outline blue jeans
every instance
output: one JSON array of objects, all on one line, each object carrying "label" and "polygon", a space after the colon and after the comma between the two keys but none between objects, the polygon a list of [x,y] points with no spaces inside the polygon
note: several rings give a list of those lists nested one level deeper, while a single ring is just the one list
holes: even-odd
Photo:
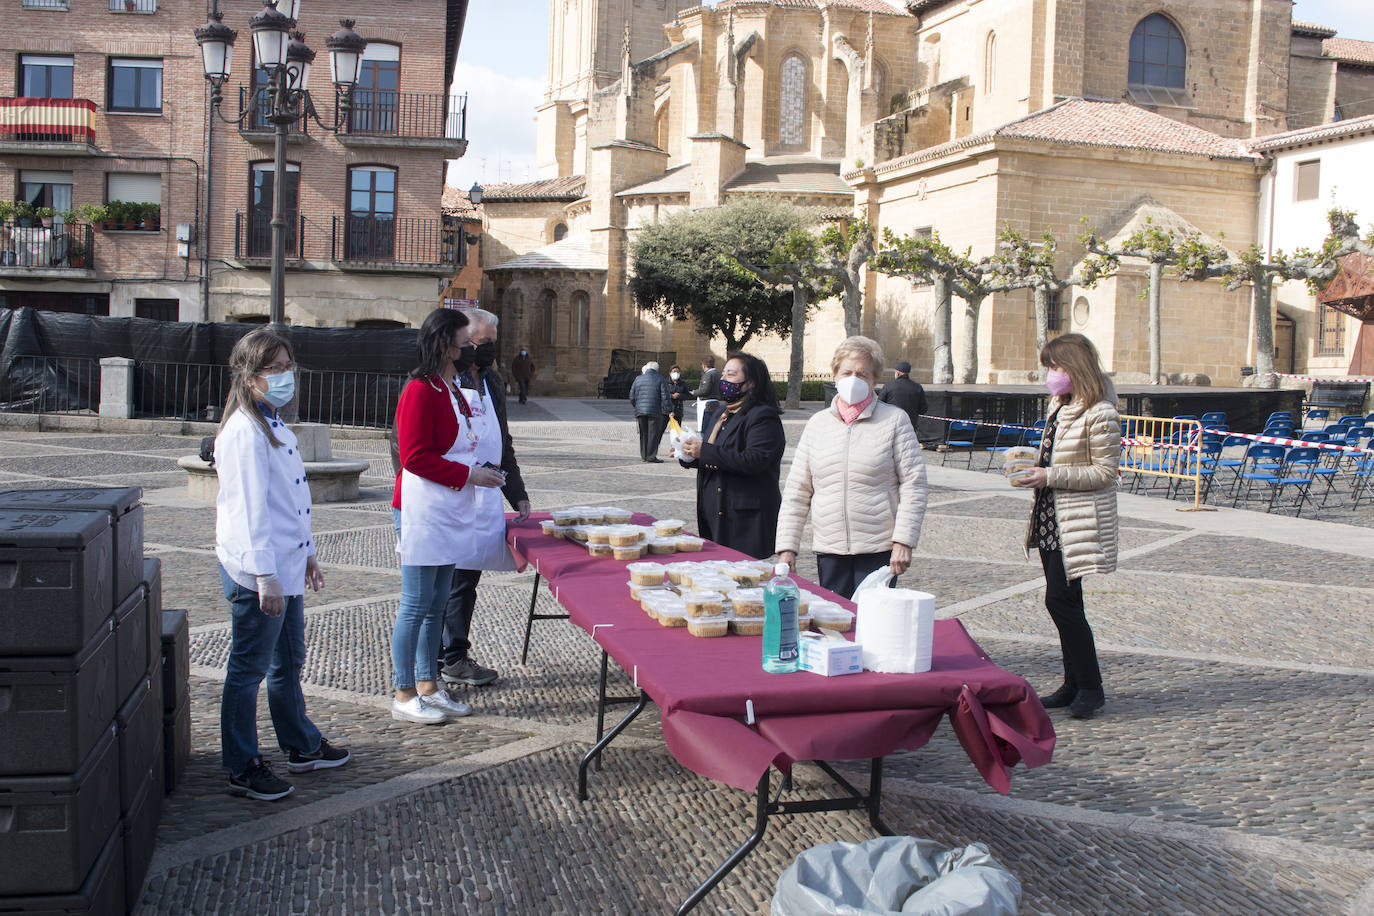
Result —
[{"label": "blue jeans", "polygon": [[[417,681],[437,681],[437,661],[441,646],[444,610],[450,593],[453,573],[453,565],[413,566],[402,564],[402,593],[392,636],[393,685],[398,690],[414,689]],[[399,538],[400,510],[392,510]]]},{"label": "blue jeans", "polygon": [[279,747],[284,752],[312,753],[319,749],[323,736],[307,716],[299,676],[305,657],[305,632],[302,595],[286,597],[284,613],[274,618],[260,611],[258,593],[236,583],[221,566],[222,589],[232,608],[232,639],[221,705],[222,762],[229,773],[240,776],[259,753],[257,723],[257,700],[259,686],[266,677],[269,707]]}]

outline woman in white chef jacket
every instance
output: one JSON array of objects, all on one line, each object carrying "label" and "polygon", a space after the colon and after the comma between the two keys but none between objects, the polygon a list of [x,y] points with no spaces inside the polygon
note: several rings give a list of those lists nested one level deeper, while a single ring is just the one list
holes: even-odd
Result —
[{"label": "woman in white chef jacket", "polygon": [[[481,466],[486,427],[456,386],[456,362],[469,342],[468,318],[456,310],[436,309],[422,322],[418,342],[420,360],[398,402],[395,422],[401,467],[393,497],[402,567],[402,595],[392,636],[393,687],[392,718],[422,724],[436,724],[471,713],[470,707],[453,699],[437,680],[437,663],[442,635],[442,621],[455,563],[468,561],[478,517],[477,488],[499,488],[505,479],[499,471]],[[499,429],[492,437],[500,461]]]},{"label": "woman in white chef jacket", "polygon": [[232,607],[232,640],[222,698],[221,719],[223,764],[230,774],[230,793],[271,801],[291,793],[293,786],[275,775],[258,750],[257,690],[265,677],[273,726],[291,774],[341,766],[350,759],[347,750],[329,744],[307,716],[299,678],[306,651],[302,596],[307,585],[317,591],[324,585],[311,532],[311,498],[295,437],[276,412],[294,398],[294,360],[289,340],[272,328],[260,328],[242,337],[230,353],[231,387],[214,450],[219,485],[216,521],[216,547],[225,595]]}]

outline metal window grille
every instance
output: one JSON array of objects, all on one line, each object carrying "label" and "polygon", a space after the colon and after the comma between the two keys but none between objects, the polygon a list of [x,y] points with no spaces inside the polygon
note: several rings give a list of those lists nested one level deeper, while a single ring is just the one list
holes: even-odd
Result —
[{"label": "metal window grille", "polygon": [[1328,305],[1319,305],[1319,324],[1316,356],[1343,356],[1345,352],[1345,315]]}]

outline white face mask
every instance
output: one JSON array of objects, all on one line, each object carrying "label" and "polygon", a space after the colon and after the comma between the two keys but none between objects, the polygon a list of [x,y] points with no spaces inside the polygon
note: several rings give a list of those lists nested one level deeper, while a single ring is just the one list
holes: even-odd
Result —
[{"label": "white face mask", "polygon": [[854,405],[860,403],[867,398],[869,391],[868,383],[862,378],[855,376],[848,376],[837,380],[836,387],[839,395],[847,404]]},{"label": "white face mask", "polygon": [[670,373],[670,377],[675,381],[680,378],[680,373],[676,371]]}]

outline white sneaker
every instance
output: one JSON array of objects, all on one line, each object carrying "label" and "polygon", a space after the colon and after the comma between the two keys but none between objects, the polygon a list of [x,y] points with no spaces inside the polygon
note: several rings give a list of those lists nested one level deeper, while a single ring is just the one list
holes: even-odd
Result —
[{"label": "white sneaker", "polygon": [[453,719],[468,716],[472,711],[470,705],[454,700],[447,690],[441,688],[434,694],[420,695],[425,704],[431,708],[440,710],[446,718]]},{"label": "white sneaker", "polygon": [[440,725],[448,719],[447,714],[435,705],[431,705],[425,697],[417,696],[405,702],[393,698],[392,709],[392,719],[428,725]]}]

